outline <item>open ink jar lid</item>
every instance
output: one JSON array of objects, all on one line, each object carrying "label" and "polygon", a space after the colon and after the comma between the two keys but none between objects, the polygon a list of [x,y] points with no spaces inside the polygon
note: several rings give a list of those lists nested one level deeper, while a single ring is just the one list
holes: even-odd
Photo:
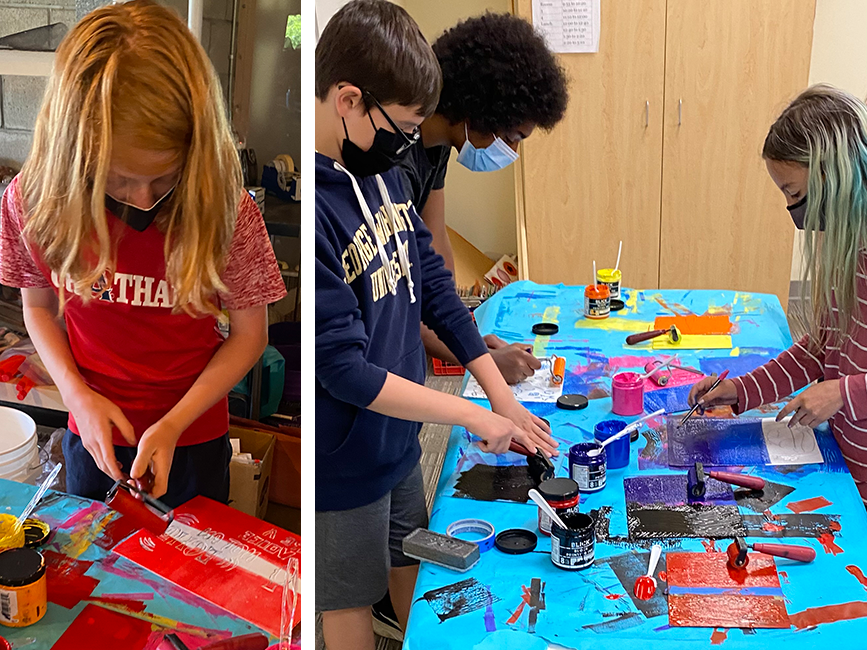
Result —
[{"label": "open ink jar lid", "polygon": [[515,555],[528,553],[534,550],[537,544],[537,538],[536,534],[529,530],[516,528],[503,531],[496,536],[495,547],[502,552]]}]

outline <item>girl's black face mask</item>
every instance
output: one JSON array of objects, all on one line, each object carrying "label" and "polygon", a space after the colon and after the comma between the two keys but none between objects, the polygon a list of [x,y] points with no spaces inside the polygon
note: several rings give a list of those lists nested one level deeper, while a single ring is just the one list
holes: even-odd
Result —
[{"label": "girl's black face mask", "polygon": [[162,208],[167,204],[171,197],[175,188],[172,188],[149,209],[143,209],[118,200],[105,193],[105,206],[116,216],[138,232],[143,232],[154,220]]},{"label": "girl's black face mask", "polygon": [[[807,196],[805,195],[802,199],[787,207],[788,210],[797,229],[804,230],[807,204]],[[825,231],[825,218],[824,211],[820,211],[819,218],[818,231]]]},{"label": "girl's black face mask", "polygon": [[406,136],[402,133],[389,131],[382,128],[377,128],[369,113],[367,114],[375,131],[375,135],[372,145],[367,151],[363,150],[350,140],[345,120],[343,120],[344,131],[346,136],[342,146],[342,157],[346,169],[354,175],[361,177],[370,176],[384,173],[399,163],[409,152]]}]

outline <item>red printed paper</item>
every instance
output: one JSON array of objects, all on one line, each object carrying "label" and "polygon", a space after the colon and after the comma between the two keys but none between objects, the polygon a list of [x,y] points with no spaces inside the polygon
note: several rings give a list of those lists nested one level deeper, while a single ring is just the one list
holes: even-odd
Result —
[{"label": "red printed paper", "polygon": [[[281,606],[287,563],[294,556],[300,564],[301,537],[204,497],[197,497],[175,510],[175,519],[164,535],[157,537],[146,531],[140,531],[117,546],[114,552],[243,619],[275,635],[280,635]],[[298,602],[292,624],[298,621],[300,609],[300,574],[298,584]]]}]

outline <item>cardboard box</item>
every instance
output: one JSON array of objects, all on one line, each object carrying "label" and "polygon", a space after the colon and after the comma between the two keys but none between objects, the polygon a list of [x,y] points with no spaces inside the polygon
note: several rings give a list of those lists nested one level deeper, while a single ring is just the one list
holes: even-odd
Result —
[{"label": "cardboard box", "polygon": [[270,488],[270,501],[295,508],[301,508],[301,429],[297,427],[284,426],[274,427],[258,422],[230,415],[230,428],[236,427],[268,433],[275,437],[274,459],[271,473]]},{"label": "cardboard box", "polygon": [[230,439],[240,439],[241,453],[250,453],[254,460],[253,464],[233,458],[230,464],[230,487],[229,506],[254,517],[263,518],[267,509],[275,442],[275,436],[269,433],[238,427],[230,426],[229,434]]}]

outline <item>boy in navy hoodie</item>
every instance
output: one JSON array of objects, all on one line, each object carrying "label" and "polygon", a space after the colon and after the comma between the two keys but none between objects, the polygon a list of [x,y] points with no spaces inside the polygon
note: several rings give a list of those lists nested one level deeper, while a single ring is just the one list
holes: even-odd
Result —
[{"label": "boy in navy hoodie", "polygon": [[[418,566],[400,552],[403,537],[417,527],[427,525],[418,436],[421,421],[464,426],[480,439],[481,448],[492,453],[504,453],[513,438],[533,452],[538,447],[550,455],[558,452],[547,425],[517,403],[455,291],[451,274],[431,247],[431,235],[418,216],[395,165],[417,141],[419,124],[435,110],[442,80],[437,59],[412,19],[399,7],[385,0],[355,0],[336,13],[324,30],[316,50],[316,424],[316,606],[323,614],[323,633],[328,650],[374,650],[370,607],[389,590],[400,622],[406,625]],[[418,322],[427,324],[486,389],[492,412],[461,398],[424,388],[425,358]]]}]

